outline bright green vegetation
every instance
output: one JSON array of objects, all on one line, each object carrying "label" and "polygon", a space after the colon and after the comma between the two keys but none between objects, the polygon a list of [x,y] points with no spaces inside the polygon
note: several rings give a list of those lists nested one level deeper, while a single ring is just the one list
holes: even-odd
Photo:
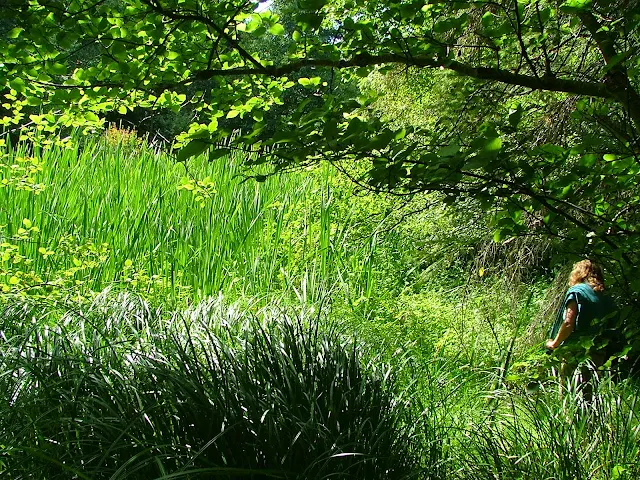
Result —
[{"label": "bright green vegetation", "polygon": [[[602,381],[590,406],[574,388],[560,396],[541,361],[540,346],[546,321],[541,309],[554,289],[539,268],[547,248],[525,239],[497,247],[470,203],[446,208],[427,196],[409,201],[362,193],[328,167],[254,181],[239,165],[241,157],[209,161],[201,156],[180,164],[126,132],[113,129],[100,138],[88,136],[68,147],[5,147],[2,158],[1,263],[0,336],[2,343],[0,390],[7,394],[0,410],[0,471],[9,478],[336,478],[515,479],[563,478],[634,479],[640,472],[637,460],[640,422],[634,384]],[[529,379],[543,380],[534,392],[524,393]]]},{"label": "bright green vegetation", "polygon": [[[638,386],[630,373],[640,362],[640,2],[624,0],[272,0],[3,0],[0,4],[0,392],[0,477],[23,479],[211,478],[390,479],[640,479]],[[541,346],[566,288],[570,265],[586,257],[600,262],[619,314],[590,326],[590,332],[546,355]],[[598,373],[593,398],[580,390],[577,379],[560,386],[553,370],[603,353],[609,358]],[[173,147],[155,150],[133,133],[104,126],[123,122]]]},{"label": "bright green vegetation", "polygon": [[[355,246],[343,240],[358,224],[348,200],[353,187],[347,187],[334,194],[331,187],[336,175],[326,168],[308,175],[284,175],[259,183],[242,177],[240,154],[209,163],[203,158],[183,164],[166,155],[158,154],[129,135],[114,129],[101,141],[88,139],[70,148],[51,147],[28,152],[24,146],[3,155],[2,174],[14,186],[20,179],[25,187],[0,189],[3,208],[0,212],[0,235],[7,241],[0,250],[6,257],[0,282],[5,291],[41,294],[75,292],[79,283],[95,292],[115,283],[175,301],[201,298],[221,292],[234,298],[242,295],[255,296],[297,289],[300,295],[314,300],[322,288],[329,290],[338,282],[356,299],[370,289],[371,252],[374,245],[366,240]],[[33,161],[40,171],[15,174],[12,165],[33,165]],[[346,267],[356,279],[340,274]]]},{"label": "bright green vegetation", "polygon": [[[246,160],[276,174],[328,161],[371,188],[400,194],[438,192],[451,203],[472,199],[491,220],[497,242],[515,236],[536,236],[551,241],[563,239],[563,247],[577,256],[597,256],[617,278],[626,298],[637,303],[640,286],[640,163],[637,156],[640,149],[640,5],[629,0],[402,0],[275,0],[266,12],[253,0],[115,0],[91,2],[87,0],[6,0],[0,22],[0,125],[24,137],[34,138],[75,127],[102,128],[107,120],[125,119],[149,126],[142,118],[174,115],[171,140],[177,140],[178,158],[185,159],[207,152],[216,159],[237,150],[248,152]],[[378,103],[384,91],[393,95]]]}]

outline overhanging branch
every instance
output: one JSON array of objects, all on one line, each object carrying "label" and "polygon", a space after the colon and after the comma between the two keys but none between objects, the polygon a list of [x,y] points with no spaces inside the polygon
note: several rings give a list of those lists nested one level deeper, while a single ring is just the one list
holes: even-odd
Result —
[{"label": "overhanging branch", "polygon": [[225,39],[240,55],[246,61],[254,65],[256,69],[265,71],[263,65],[250,54],[230,35],[225,31],[224,27],[219,26],[209,18],[205,16],[192,13],[183,13],[163,8],[157,0],[142,0],[142,2],[156,12],[173,20],[189,21],[203,24],[208,26],[214,30],[220,37]]},{"label": "overhanging branch", "polygon": [[264,75],[272,77],[282,77],[307,67],[330,68],[338,68],[363,67],[387,64],[396,64],[421,68],[440,68],[450,70],[464,76],[486,81],[493,81],[538,90],[561,92],[578,95],[617,100],[615,94],[603,83],[589,82],[564,79],[546,76],[537,77],[515,73],[502,69],[487,67],[476,67],[449,59],[440,59],[424,56],[407,56],[395,54],[385,54],[377,55],[361,54],[348,59],[339,60],[323,59],[305,59],[278,66],[264,66],[260,68],[245,67],[225,69],[207,69],[194,72],[194,80],[205,80],[216,77],[252,75]]}]

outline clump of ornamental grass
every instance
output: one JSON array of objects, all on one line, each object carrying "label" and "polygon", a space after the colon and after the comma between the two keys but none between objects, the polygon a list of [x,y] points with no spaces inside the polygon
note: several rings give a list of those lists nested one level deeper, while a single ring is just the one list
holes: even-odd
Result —
[{"label": "clump of ornamental grass", "polygon": [[330,328],[319,328],[316,316],[305,314],[292,316],[280,310],[266,310],[257,316],[248,316],[218,300],[208,301],[184,313],[170,315],[153,309],[137,297],[122,293],[102,296],[87,308],[49,309],[39,303],[11,303],[0,311],[1,368],[0,391],[6,392],[0,410],[0,471],[8,478],[154,479],[159,478],[407,478],[418,469],[422,431],[410,401],[397,395],[390,370],[373,362],[366,362],[354,341],[344,339]]}]

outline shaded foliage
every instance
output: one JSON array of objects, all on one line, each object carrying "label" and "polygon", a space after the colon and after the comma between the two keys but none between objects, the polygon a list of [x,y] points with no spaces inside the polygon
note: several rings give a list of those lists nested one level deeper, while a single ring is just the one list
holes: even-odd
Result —
[{"label": "shaded foliage", "polygon": [[403,478],[417,468],[420,456],[416,448],[421,433],[412,419],[411,403],[396,396],[389,371],[372,363],[365,363],[354,343],[343,340],[331,329],[320,329],[314,318],[288,317],[282,312],[265,313],[261,320],[244,315],[216,301],[200,304],[196,309],[168,320],[134,296],[123,294],[114,298],[104,297],[86,311],[68,311],[41,315],[42,304],[4,305],[0,329],[3,333],[2,390],[8,395],[1,411],[4,473],[16,479],[32,475],[49,478],[68,478],[72,473],[81,478],[211,478]]}]

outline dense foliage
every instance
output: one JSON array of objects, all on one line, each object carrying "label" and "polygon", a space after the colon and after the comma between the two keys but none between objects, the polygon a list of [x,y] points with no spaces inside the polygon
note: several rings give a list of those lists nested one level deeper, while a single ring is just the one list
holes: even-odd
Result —
[{"label": "dense foliage", "polygon": [[104,293],[84,307],[29,300],[3,305],[0,316],[3,345],[1,387],[7,398],[0,408],[0,473],[11,478],[244,478],[320,478],[534,479],[538,478],[632,480],[640,473],[637,457],[640,427],[635,387],[602,382],[590,404],[573,384],[559,397],[553,388],[527,397],[504,390],[492,391],[489,403],[481,397],[467,397],[473,378],[453,371],[452,364],[433,363],[421,372],[423,388],[398,390],[394,372],[378,358],[361,354],[363,346],[347,340],[310,313],[291,317],[281,310],[266,309],[254,318],[219,300],[208,300],[180,313],[157,309],[135,295]]},{"label": "dense foliage", "polygon": [[4,474],[14,478],[109,478],[321,478],[338,475],[343,478],[401,478],[418,468],[420,430],[409,419],[414,411],[410,401],[395,397],[393,383],[383,365],[363,364],[355,344],[346,343],[328,328],[320,330],[315,319],[291,318],[277,312],[263,314],[261,320],[252,319],[215,301],[207,302],[182,315],[166,318],[135,297],[126,294],[110,299],[108,295],[97,300],[88,310],[41,314],[42,304],[14,305],[3,310],[0,327],[6,340],[2,362],[2,388],[10,402],[0,410]]},{"label": "dense foliage", "polygon": [[[0,147],[0,178],[7,182],[0,192],[3,208],[0,213],[0,290],[6,293],[28,293],[32,295],[68,295],[82,291],[99,291],[113,283],[178,302],[223,292],[235,298],[285,290],[289,283],[299,287],[306,273],[315,278],[321,276],[327,288],[338,282],[350,290],[355,300],[370,288],[365,278],[376,242],[344,240],[362,224],[348,200],[353,189],[348,185],[336,192],[331,187],[340,181],[327,168],[310,174],[275,177],[261,183],[243,181],[240,154],[227,157],[224,162],[209,163],[201,158],[177,165],[169,155],[157,153],[132,132],[112,128],[101,138],[85,138],[75,134],[69,147],[31,148],[26,142],[15,148]],[[320,286],[309,280],[305,294],[308,299],[318,300]],[[347,262],[354,277],[341,274]]]},{"label": "dense foliage", "polygon": [[[146,0],[7,2],[1,62],[5,89],[6,126],[31,123],[44,132],[71,125],[99,123],[101,115],[115,111],[125,114],[133,108],[174,109],[190,104],[197,121],[190,126],[179,160],[209,149],[210,158],[218,158],[227,151],[218,143],[228,135],[237,117],[248,119],[230,147],[256,152],[250,163],[268,162],[284,170],[324,159],[337,163],[358,181],[379,189],[444,192],[452,202],[461,195],[475,196],[486,209],[496,209],[496,240],[515,233],[566,238],[575,252],[605,256],[617,271],[628,296],[636,298],[637,283],[638,141],[640,98],[638,91],[638,8],[636,2],[569,0],[438,2],[323,1],[275,2],[283,18],[270,11],[255,12],[256,1],[215,2]],[[395,126],[365,111],[377,93],[336,88],[376,69],[387,73],[397,68],[455,73],[434,127]],[[288,114],[273,108],[282,103],[287,89],[305,87],[299,98],[287,96]],[[302,69],[310,76],[295,78]]]},{"label": "dense foliage", "polygon": [[[323,477],[332,474],[379,476],[433,478],[495,478],[495,471],[530,479],[562,469],[582,477],[603,471],[601,478],[635,478],[637,435],[633,386],[601,386],[599,410],[591,412],[573,389],[558,399],[547,368],[537,369],[546,322],[537,312],[545,297],[544,264],[547,250],[528,239],[497,246],[473,208],[433,206],[434,198],[415,198],[409,203],[388,197],[354,196],[352,185],[324,170],[251,183],[229,174],[237,164],[231,157],[213,164],[196,158],[175,166],[127,132],[111,129],[101,139],[73,138],[66,147],[39,147],[27,144],[3,152],[7,184],[2,191],[2,323],[0,327],[2,379],[6,402],[1,410],[0,472],[19,478],[131,476],[150,478],[197,475]],[[290,322],[284,312],[303,304],[318,312]],[[519,390],[531,380],[542,383],[540,395],[524,399]],[[300,446],[307,457],[303,470],[290,453]],[[361,386],[346,390],[342,367]],[[329,399],[339,393],[349,405],[339,408]],[[522,438],[535,438],[536,458]],[[223,221],[235,230],[215,227]],[[218,290],[220,298],[205,299]],[[231,307],[223,298],[238,300]],[[580,423],[568,420],[579,413]]]},{"label": "dense foliage", "polygon": [[[474,0],[470,1],[278,0],[264,4],[249,0],[6,0],[0,4],[0,373],[0,474],[18,478],[270,478],[552,478],[635,479],[639,477],[637,387],[626,375],[639,359],[640,223],[640,6],[631,0]],[[587,336],[546,356],[541,346],[563,295],[571,262],[589,255],[605,266],[607,287],[620,310]],[[610,357],[594,376],[592,397],[578,380],[584,366],[557,383],[557,368],[589,357],[596,350]],[[147,142],[132,132],[104,125],[126,121],[151,134]]]}]

